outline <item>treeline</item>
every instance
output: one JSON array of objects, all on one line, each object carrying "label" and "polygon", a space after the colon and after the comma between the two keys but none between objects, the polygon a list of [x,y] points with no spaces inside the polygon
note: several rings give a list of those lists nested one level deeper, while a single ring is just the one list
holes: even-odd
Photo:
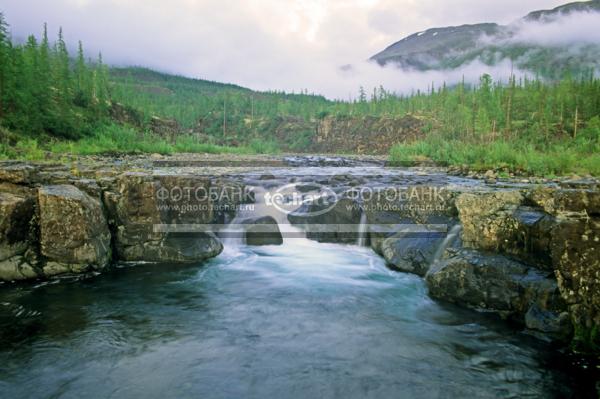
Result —
[{"label": "treeline", "polygon": [[55,42],[51,43],[45,26],[40,40],[31,34],[23,44],[15,44],[9,35],[8,26],[0,12],[0,123],[11,130],[35,137],[43,135],[72,139],[76,139],[92,132],[96,123],[104,118],[107,112],[108,88],[108,68],[102,64],[101,54],[95,62],[86,60],[81,42],[74,58],[70,56],[61,29]]},{"label": "treeline", "polygon": [[220,138],[224,135],[240,140],[258,133],[271,137],[281,123],[315,123],[327,116],[342,118],[371,116],[382,117],[401,117],[409,113],[422,119],[426,125],[426,131],[455,139],[475,141],[508,140],[526,140],[541,146],[549,141],[574,139],[581,135],[589,135],[600,122],[600,82],[592,72],[578,77],[549,82],[544,80],[512,77],[508,82],[493,81],[489,75],[483,75],[478,85],[470,85],[463,82],[452,86],[442,85],[406,95],[397,95],[381,87],[370,93],[361,88],[353,101],[329,101],[320,96],[302,94],[260,93],[237,87],[177,77],[159,74],[150,76],[142,69],[119,69],[117,77],[111,75],[113,98],[144,110],[148,114],[156,114],[176,119],[185,129],[195,129],[211,136]]},{"label": "treeline", "polygon": [[386,93],[383,89],[376,91],[369,101],[364,100],[356,104],[349,105],[349,112],[361,114],[368,113],[379,115],[400,115],[409,113],[423,116],[430,131],[442,134],[454,139],[481,141],[526,139],[541,145],[551,140],[565,140],[577,138],[579,134],[590,132],[595,140],[599,139],[597,130],[585,128],[598,126],[600,119],[600,81],[591,73],[576,79],[570,77],[554,82],[545,82],[539,79],[517,78],[513,76],[508,82],[494,82],[489,75],[483,75],[478,85],[468,85],[463,82],[450,88],[443,85],[437,89],[432,86],[427,92],[416,92],[409,96],[398,96]]}]

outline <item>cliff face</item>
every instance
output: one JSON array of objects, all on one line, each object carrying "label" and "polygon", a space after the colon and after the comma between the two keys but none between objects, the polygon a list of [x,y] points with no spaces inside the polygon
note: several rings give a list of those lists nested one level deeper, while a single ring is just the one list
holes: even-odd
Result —
[{"label": "cliff face", "polygon": [[370,154],[387,155],[393,144],[411,142],[423,137],[423,120],[415,116],[407,115],[402,117],[346,116],[326,116],[320,119],[306,121],[300,118],[280,118],[276,123],[274,137],[284,151],[327,153]]},{"label": "cliff face", "polygon": [[317,124],[315,137],[312,144],[315,151],[328,153],[383,154],[388,154],[390,149],[394,144],[414,141],[423,136],[422,130],[423,126],[422,120],[410,115],[401,118],[383,117],[326,117]]}]

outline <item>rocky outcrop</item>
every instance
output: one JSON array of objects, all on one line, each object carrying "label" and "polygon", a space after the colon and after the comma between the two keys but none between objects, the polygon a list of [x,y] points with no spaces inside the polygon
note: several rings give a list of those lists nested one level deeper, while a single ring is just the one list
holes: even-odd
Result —
[{"label": "rocky outcrop", "polygon": [[388,154],[390,149],[394,144],[414,141],[423,135],[423,121],[413,115],[407,115],[402,117],[377,117],[367,116],[363,117],[341,116],[326,116],[317,122],[316,134],[312,145],[315,150],[328,153],[345,152],[362,154],[367,153]]},{"label": "rocky outcrop", "polygon": [[214,217],[212,202],[210,197],[211,187],[211,179],[202,176],[156,175],[144,172],[133,172],[120,175],[114,186],[114,191],[104,191],[104,201],[111,215],[111,224],[115,233],[114,240],[118,258],[125,261],[176,262],[196,262],[218,255],[222,249],[222,245],[214,233],[210,231],[209,225]]},{"label": "rocky outcrop", "polygon": [[183,131],[175,119],[166,119],[155,116],[151,116],[149,124],[149,129],[155,134],[168,140],[174,140],[177,135]]},{"label": "rocky outcrop", "polygon": [[[0,163],[0,281],[14,281],[101,270],[112,261],[187,263],[199,262],[221,253],[222,244],[213,232],[215,225],[232,221],[237,205],[254,201],[252,191],[246,192],[245,185],[274,187],[293,182],[300,195],[318,192],[322,185],[328,188],[320,199],[288,215],[291,222],[304,228],[308,238],[325,242],[365,243],[383,256],[391,267],[426,277],[431,296],[481,310],[494,312],[523,324],[531,330],[561,338],[567,336],[572,325],[578,346],[589,350],[600,347],[600,192],[596,181],[562,181],[537,187],[519,184],[497,184],[447,185],[442,175],[354,176],[347,174],[315,177],[307,176],[286,178],[261,171],[256,176],[234,177],[215,168],[211,176],[184,172],[194,163],[178,169],[178,160],[168,159],[171,173],[162,172],[146,158],[140,157],[133,167],[117,160],[109,163],[94,159],[92,164],[32,164],[12,161]],[[259,218],[246,221],[245,238],[248,245],[273,245],[282,243],[281,232],[273,218]],[[463,228],[460,239],[450,241],[449,226]],[[366,184],[373,188],[369,197],[356,196]]]},{"label": "rocky outcrop", "polygon": [[505,254],[540,270],[552,272],[556,279],[562,298],[566,302],[577,342],[586,347],[598,347],[600,342],[600,288],[600,194],[597,185],[578,185],[575,189],[567,183],[560,186],[547,186],[502,192],[474,193],[461,194],[456,201],[460,219],[464,227],[463,240],[466,247]]},{"label": "rocky outcrop", "polygon": [[[67,274],[101,271],[113,261],[144,261],[174,263],[192,263],[216,256],[222,251],[222,244],[212,231],[211,224],[222,221],[242,201],[243,185],[226,179],[187,175],[155,175],[150,172],[127,172],[115,177],[115,169],[91,168],[68,169],[57,165],[34,165],[12,162],[0,169],[0,282],[52,277]],[[54,181],[62,184],[46,184]]]},{"label": "rocky outcrop", "polygon": [[45,259],[43,270],[44,275],[49,276],[71,272],[79,273],[91,270],[100,270],[107,266],[111,258],[110,233],[100,200],[91,197],[72,185],[41,186],[38,191],[38,216],[40,253]]},{"label": "rocky outcrop", "polygon": [[[528,318],[530,327],[538,327],[536,320],[541,318],[558,320],[566,310],[565,303],[561,296],[555,279],[552,273],[544,272],[501,255],[488,254],[470,250],[452,251],[449,257],[434,264],[426,277],[427,284],[431,296],[474,308],[495,312],[506,318],[511,318],[525,324],[525,315],[529,314]],[[546,320],[538,325],[561,324],[557,321],[552,323]]]},{"label": "rocky outcrop", "polygon": [[251,218],[243,220],[240,224],[244,225],[244,239],[246,244],[255,246],[270,245],[281,245],[284,241],[276,220],[270,216],[264,216],[266,217]]},{"label": "rocky outcrop", "polygon": [[543,209],[555,218],[550,230],[551,234],[548,246],[552,267],[556,275],[560,290],[568,305],[575,332],[576,344],[584,350],[598,350],[600,346],[600,206],[600,192],[597,186],[587,187],[561,187],[556,189],[540,188],[529,193],[528,198],[531,202]]}]

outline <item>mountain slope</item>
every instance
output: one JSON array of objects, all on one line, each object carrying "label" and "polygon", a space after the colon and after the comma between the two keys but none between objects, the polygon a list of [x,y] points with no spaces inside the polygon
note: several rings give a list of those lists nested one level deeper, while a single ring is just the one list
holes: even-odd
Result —
[{"label": "mountain slope", "polygon": [[[588,12],[597,17],[600,24],[600,0],[571,3],[549,10],[535,11],[507,26],[489,23],[429,29],[409,36],[393,44],[371,58],[381,65],[395,65],[403,69],[432,70],[454,69],[478,60],[487,65],[495,65],[505,60],[511,60],[517,68],[540,74],[547,77],[559,77],[567,73],[576,74],[586,73],[592,68],[600,67],[600,44],[589,40],[566,42],[544,40],[544,34],[552,24],[558,24],[564,18],[574,13]],[[536,28],[538,33],[534,38],[530,38],[532,31],[536,34]],[[566,28],[557,25],[557,30]]]}]

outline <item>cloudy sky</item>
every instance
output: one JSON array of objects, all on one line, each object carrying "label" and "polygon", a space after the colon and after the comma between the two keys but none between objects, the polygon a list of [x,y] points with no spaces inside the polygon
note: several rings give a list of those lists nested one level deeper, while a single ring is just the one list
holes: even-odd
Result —
[{"label": "cloudy sky", "polygon": [[[359,85],[367,87],[381,84],[399,90],[405,90],[421,81],[443,80],[448,77],[440,75],[416,76],[386,70],[364,63],[366,59],[404,36],[433,27],[485,22],[509,23],[533,10],[552,8],[567,1],[559,0],[304,0],[0,0],[0,9],[10,24],[15,39],[26,37],[30,33],[39,33],[44,22],[48,23],[50,32],[56,32],[62,25],[67,41],[74,45],[81,38],[89,54],[101,50],[107,63],[121,65],[140,65],[188,76],[235,83],[260,90],[273,89],[295,91],[305,89],[341,99],[355,94]],[[357,72],[351,76],[340,76],[339,65],[354,64]]]}]

